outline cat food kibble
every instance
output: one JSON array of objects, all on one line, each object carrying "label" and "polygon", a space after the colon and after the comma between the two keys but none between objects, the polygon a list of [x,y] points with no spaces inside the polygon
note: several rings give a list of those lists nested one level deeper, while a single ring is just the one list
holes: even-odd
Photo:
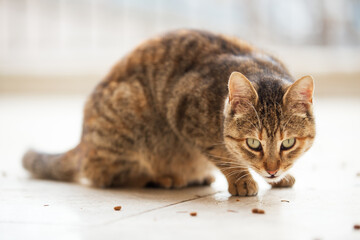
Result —
[{"label": "cat food kibble", "polygon": [[252,213],[257,214],[265,214],[265,211],[261,209],[255,208],[253,210],[252,208]]},{"label": "cat food kibble", "polygon": [[190,216],[194,216],[193,217],[197,216],[197,212],[192,212],[191,211]]},{"label": "cat food kibble", "polygon": [[360,225],[356,224],[355,226],[354,224],[354,229],[359,230],[360,230]]},{"label": "cat food kibble", "polygon": [[120,211],[122,207],[120,206],[115,206],[114,209],[116,211]]}]

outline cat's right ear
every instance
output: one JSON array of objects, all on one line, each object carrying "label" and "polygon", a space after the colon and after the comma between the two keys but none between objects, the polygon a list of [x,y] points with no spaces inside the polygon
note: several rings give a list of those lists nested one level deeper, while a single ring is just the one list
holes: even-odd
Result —
[{"label": "cat's right ear", "polygon": [[296,81],[291,85],[290,86],[285,93],[283,99],[283,101],[285,105],[291,103],[297,103],[312,104],[312,102],[314,91],[314,79],[310,76],[306,76],[301,78]]},{"label": "cat's right ear", "polygon": [[313,99],[314,87],[314,81],[312,77],[310,76],[304,76],[296,81],[291,85],[288,88],[285,93],[283,97],[283,103],[286,108],[292,112],[297,112],[299,116],[300,115],[303,115],[311,108]]},{"label": "cat's right ear", "polygon": [[232,72],[229,79],[228,83],[229,97],[229,103],[236,104],[240,101],[253,104],[257,104],[256,103],[258,99],[258,95],[256,91],[250,81],[242,74],[238,72]]},{"label": "cat's right ear", "polygon": [[314,81],[312,77],[308,75],[301,78],[296,81],[289,87],[285,93],[283,98],[284,104],[286,104],[290,102],[295,102],[312,103],[313,96],[314,90]]}]

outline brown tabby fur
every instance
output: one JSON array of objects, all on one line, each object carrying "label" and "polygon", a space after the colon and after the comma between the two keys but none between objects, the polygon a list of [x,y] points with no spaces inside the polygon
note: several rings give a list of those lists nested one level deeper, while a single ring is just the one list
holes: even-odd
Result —
[{"label": "brown tabby fur", "polygon": [[[166,187],[182,187],[192,184],[212,183],[211,171],[215,165],[224,173],[228,180],[230,193],[234,195],[256,195],[257,185],[248,171],[250,167],[263,176],[274,186],[291,186],[295,179],[285,173],[302,153],[309,149],[315,135],[315,131],[311,100],[312,88],[308,101],[296,99],[297,91],[290,91],[286,100],[284,95],[294,81],[290,74],[280,61],[240,40],[207,32],[190,30],[182,30],[169,33],[145,42],[115,65],[107,77],[97,86],[85,105],[82,137],[78,146],[64,154],[55,155],[45,154],[29,151],[23,158],[23,166],[38,177],[67,181],[80,181],[85,178],[95,187],[132,186],[141,187],[151,183]],[[234,92],[234,99],[228,77],[234,72],[241,72],[244,80],[236,80],[245,84],[250,81],[244,92]],[[256,152],[247,147],[245,139],[249,137],[259,139],[263,145],[263,151]],[[281,141],[290,137],[296,137],[296,145],[288,151],[280,151]],[[276,179],[269,179],[266,170],[279,170]]]}]

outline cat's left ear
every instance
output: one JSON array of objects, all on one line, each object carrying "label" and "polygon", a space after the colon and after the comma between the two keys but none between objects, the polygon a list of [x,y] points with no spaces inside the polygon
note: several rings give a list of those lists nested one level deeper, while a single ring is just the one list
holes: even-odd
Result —
[{"label": "cat's left ear", "polygon": [[312,104],[313,95],[314,89],[314,81],[312,77],[308,75],[301,78],[296,81],[289,87],[284,95],[283,99],[283,103],[286,105],[289,103],[297,103]]}]

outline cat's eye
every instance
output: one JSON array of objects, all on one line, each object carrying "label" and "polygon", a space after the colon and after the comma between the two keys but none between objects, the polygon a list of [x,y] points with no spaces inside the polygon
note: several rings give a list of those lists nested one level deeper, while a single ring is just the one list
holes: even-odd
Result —
[{"label": "cat's eye", "polygon": [[256,139],[251,138],[247,138],[246,141],[247,144],[249,148],[255,151],[261,151],[262,149],[260,141]]},{"label": "cat's eye", "polygon": [[290,138],[285,140],[284,140],[281,145],[281,150],[287,150],[293,147],[294,146],[296,141],[295,138]]}]

